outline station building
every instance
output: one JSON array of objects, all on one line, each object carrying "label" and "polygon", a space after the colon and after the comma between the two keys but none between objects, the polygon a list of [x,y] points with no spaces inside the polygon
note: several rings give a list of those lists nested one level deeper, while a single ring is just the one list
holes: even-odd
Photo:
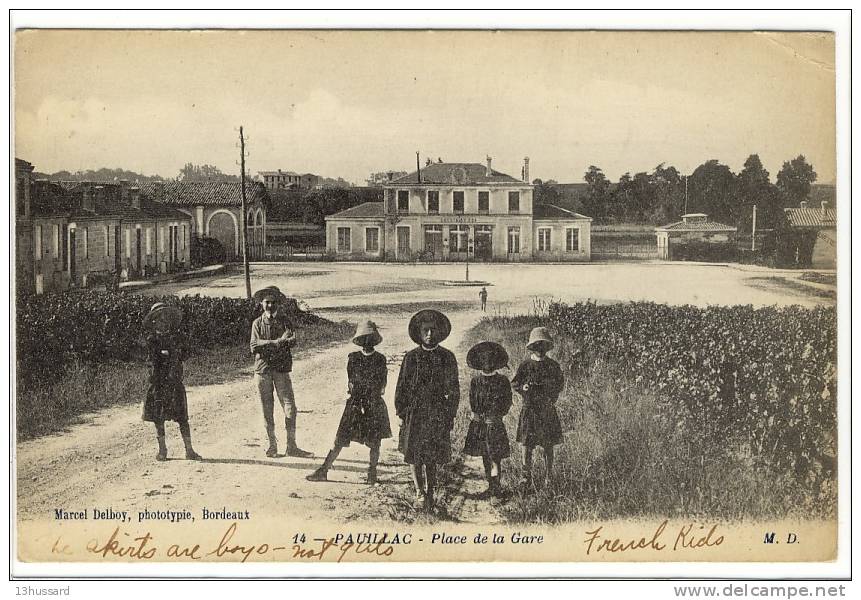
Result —
[{"label": "station building", "polygon": [[411,261],[415,260],[501,262],[554,261],[588,261],[591,257],[591,218],[556,206],[533,204],[533,185],[529,183],[528,157],[525,161],[521,179],[493,170],[490,157],[485,165],[474,163],[432,163],[412,173],[384,184],[384,202],[368,202],[326,217],[326,250],[340,259]]}]

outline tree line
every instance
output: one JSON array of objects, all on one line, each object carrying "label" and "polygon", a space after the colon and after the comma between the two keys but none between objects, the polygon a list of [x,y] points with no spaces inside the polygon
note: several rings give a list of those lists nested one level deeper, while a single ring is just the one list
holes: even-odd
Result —
[{"label": "tree line", "polygon": [[[757,223],[759,228],[774,228],[782,223],[784,207],[796,207],[809,196],[811,187],[818,175],[802,154],[784,163],[773,184],[757,153],[751,154],[744,163],[743,169],[737,174],[717,160],[707,160],[686,177],[673,166],[659,164],[651,172],[625,173],[613,184],[598,166],[591,165],[584,174],[585,186],[576,199],[576,209],[592,217],[598,223],[635,222],[659,225],[677,221],[684,213],[707,213],[712,220],[746,229],[751,225],[753,204],[757,206]],[[565,204],[555,182],[536,180],[536,202]]]}]

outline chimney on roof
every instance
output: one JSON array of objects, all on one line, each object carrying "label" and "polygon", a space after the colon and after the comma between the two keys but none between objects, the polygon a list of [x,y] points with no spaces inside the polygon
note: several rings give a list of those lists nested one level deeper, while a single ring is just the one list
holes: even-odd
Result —
[{"label": "chimney on roof", "polygon": [[824,200],[822,201],[821,202],[821,214],[824,216],[826,213],[828,202]]},{"label": "chimney on roof", "polygon": [[487,177],[491,177],[492,173],[492,166],[491,168],[492,161],[492,157],[488,155],[487,157],[486,155],[486,175]]},{"label": "chimney on roof", "polygon": [[522,171],[522,177],[524,182],[528,183],[530,182],[529,173],[529,157],[524,157],[524,163]]},{"label": "chimney on roof", "polygon": [[394,172],[390,171],[386,173],[389,182],[393,180],[393,173]]},{"label": "chimney on roof", "polygon": [[95,186],[94,191],[94,210],[101,207],[105,207],[105,190],[104,186]]},{"label": "chimney on roof", "polygon": [[416,155],[417,175],[417,179],[418,183],[421,183],[421,179],[420,160],[419,153],[420,152],[416,151]]},{"label": "chimney on roof", "polygon": [[164,181],[157,181],[153,183],[155,198],[158,201],[163,202],[165,197]]},{"label": "chimney on roof", "polygon": [[801,201],[800,204],[800,208],[804,209],[805,208],[807,207],[807,202],[805,201]]},{"label": "chimney on roof", "polygon": [[128,190],[129,200],[132,207],[136,209],[140,209],[140,188],[136,186],[132,187]]},{"label": "chimney on roof", "polygon": [[129,180],[125,179],[119,179],[121,194],[121,198],[123,202],[128,202]]},{"label": "chimney on roof", "polygon": [[83,189],[83,192],[81,208],[86,211],[95,212],[94,191],[92,187],[88,186]]}]

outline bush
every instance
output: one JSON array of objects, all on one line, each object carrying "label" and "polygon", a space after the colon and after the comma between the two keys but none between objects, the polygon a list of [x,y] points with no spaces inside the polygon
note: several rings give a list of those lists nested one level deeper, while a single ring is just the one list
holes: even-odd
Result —
[{"label": "bush", "polygon": [[[141,322],[153,304],[160,301],[178,307],[183,311],[182,334],[192,341],[192,352],[232,345],[249,338],[251,322],[260,314],[260,306],[251,299],[217,298],[198,296],[176,297],[172,296],[158,297],[112,292],[84,291],[21,297],[16,302],[16,338],[18,385],[25,388],[40,381],[55,380],[63,375],[68,365],[77,362],[94,363],[144,360],[142,341],[145,334]],[[290,299],[284,310],[297,327],[314,325],[322,321],[320,317],[300,309],[295,300]]]},{"label": "bush", "polygon": [[[647,303],[605,305],[587,304],[554,304],[532,316],[487,318],[470,333],[470,340],[489,339],[503,342],[512,358],[512,368],[524,354],[530,328],[541,324],[554,330],[558,342],[554,354],[565,372],[566,385],[557,405],[566,435],[564,443],[558,447],[554,481],[534,494],[517,493],[506,508],[507,517],[516,521],[569,521],[581,519],[685,514],[718,517],[786,517],[789,513],[832,516],[836,503],[836,311],[832,308],[677,307]],[[519,397],[505,423],[514,432],[520,403]],[[516,459],[508,477],[516,482],[521,472]]]}]

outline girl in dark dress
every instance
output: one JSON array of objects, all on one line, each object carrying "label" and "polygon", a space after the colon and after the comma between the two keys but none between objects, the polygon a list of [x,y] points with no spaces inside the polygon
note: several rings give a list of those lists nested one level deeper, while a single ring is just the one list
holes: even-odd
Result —
[{"label": "girl in dark dress", "polygon": [[327,474],[342,449],[350,446],[351,442],[357,442],[370,447],[369,467],[366,481],[373,486],[376,482],[381,439],[392,437],[387,409],[382,398],[387,381],[387,371],[386,358],[374,349],[382,340],[375,324],[369,320],[358,326],[353,342],[362,347],[361,351],[351,353],[348,358],[347,370],[349,395],[336,435],[334,445],[327,455],[323,464],[311,474],[306,477],[309,481],[327,481]]},{"label": "girl in dark dress", "polygon": [[470,406],[473,413],[466,437],[464,454],[482,457],[484,469],[489,486],[485,496],[499,498],[504,494],[501,485],[501,460],[510,456],[510,447],[506,429],[502,420],[512,406],[512,397],[511,384],[505,376],[495,371],[507,366],[508,356],[504,348],[495,342],[481,342],[470,349],[467,355],[467,365],[482,372],[473,377],[470,384]]},{"label": "girl in dark dress", "polygon": [[146,340],[146,345],[151,365],[149,385],[143,407],[142,420],[154,423],[156,430],[159,449],[156,459],[162,461],[167,460],[167,451],[164,422],[170,420],[178,422],[185,448],[186,460],[200,460],[201,456],[196,453],[192,445],[188,414],[186,392],[182,381],[185,350],[177,331],[182,317],[180,309],[157,302],[144,319],[144,328],[149,331]]},{"label": "girl in dark dress", "polygon": [[521,363],[511,383],[514,390],[520,393],[523,399],[523,405],[517,429],[517,441],[524,446],[524,476],[521,483],[527,487],[532,481],[532,462],[534,447],[542,446],[545,455],[546,479],[551,478],[554,453],[554,446],[562,442],[562,434],[561,425],[555,403],[564,386],[564,377],[558,363],[545,355],[553,346],[553,340],[548,330],[543,327],[537,327],[531,331],[527,349],[531,351],[530,358]]},{"label": "girl in dark dress", "polygon": [[417,344],[416,348],[406,353],[402,363],[395,395],[395,408],[401,423],[399,450],[403,453],[405,462],[411,465],[416,494],[414,506],[430,512],[433,508],[438,465],[449,462],[451,458],[451,434],[460,398],[457,360],[451,351],[439,345],[451,332],[450,320],[439,311],[427,309],[418,312],[411,318],[408,330],[411,339]]}]

